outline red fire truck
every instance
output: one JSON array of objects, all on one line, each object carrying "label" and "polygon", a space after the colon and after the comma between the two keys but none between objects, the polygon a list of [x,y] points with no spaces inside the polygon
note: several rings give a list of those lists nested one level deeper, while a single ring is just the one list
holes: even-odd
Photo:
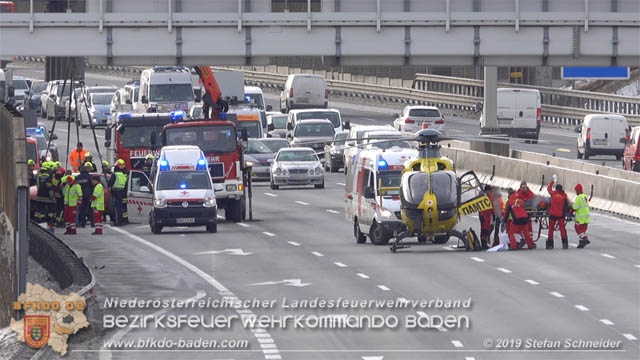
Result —
[{"label": "red fire truck", "polygon": [[117,159],[124,159],[128,170],[141,169],[145,161],[146,156],[152,152],[151,138],[159,135],[165,125],[171,123],[172,119],[172,113],[155,113],[133,114],[124,113],[118,115],[118,119],[114,125],[107,128],[105,132],[105,146],[107,149],[107,158],[112,166]]},{"label": "red fire truck", "polygon": [[243,179],[242,154],[242,144],[238,142],[235,124],[229,121],[211,120],[198,120],[194,121],[174,122],[165,126],[160,135],[160,142],[162,146],[175,145],[197,145],[204,153],[209,164],[209,170],[216,189],[216,200],[219,208],[224,209],[226,221],[241,222],[245,215],[245,203]]}]

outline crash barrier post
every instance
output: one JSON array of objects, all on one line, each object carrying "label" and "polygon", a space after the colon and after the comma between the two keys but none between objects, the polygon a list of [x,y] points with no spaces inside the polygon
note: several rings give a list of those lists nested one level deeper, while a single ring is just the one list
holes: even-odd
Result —
[{"label": "crash barrier post", "polygon": [[53,277],[63,289],[73,285],[84,287],[78,294],[89,297],[92,293],[93,286],[95,281],[91,272],[80,257],[69,247],[53,234],[44,229],[35,222],[31,222],[29,228],[29,252],[33,258],[45,268]]},{"label": "crash barrier post", "polygon": [[11,315],[11,303],[22,293],[26,291],[27,238],[28,190],[28,185],[26,159],[26,137],[23,119],[17,111],[10,105],[0,104],[0,168],[2,172],[0,184],[0,290],[0,327],[8,326]]}]

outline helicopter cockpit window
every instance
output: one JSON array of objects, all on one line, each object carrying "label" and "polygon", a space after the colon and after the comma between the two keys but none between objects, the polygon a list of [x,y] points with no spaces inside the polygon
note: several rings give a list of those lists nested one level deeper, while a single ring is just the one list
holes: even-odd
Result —
[{"label": "helicopter cockpit window", "polygon": [[483,195],[482,189],[482,185],[476,175],[472,172],[468,172],[463,175],[460,179],[461,203],[464,203]]},{"label": "helicopter cockpit window", "polygon": [[432,191],[436,196],[437,203],[439,209],[444,209],[454,207],[456,206],[457,198],[457,190],[456,177],[454,173],[447,171],[438,171],[440,172],[431,173],[431,181]]},{"label": "helicopter cockpit window", "polygon": [[407,189],[404,189],[404,194],[405,198],[408,202],[416,205],[420,203],[423,199],[425,194],[428,190],[429,185],[428,178],[429,174],[422,172],[417,172],[410,175],[408,187]]}]

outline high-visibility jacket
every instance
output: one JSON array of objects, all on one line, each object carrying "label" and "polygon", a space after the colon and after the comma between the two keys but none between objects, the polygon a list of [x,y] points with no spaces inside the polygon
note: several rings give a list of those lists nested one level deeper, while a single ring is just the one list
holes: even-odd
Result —
[{"label": "high-visibility jacket", "polygon": [[68,187],[68,206],[73,207],[78,205],[79,200],[82,196],[82,189],[80,185],[76,183],[75,183]]},{"label": "high-visibility jacket", "polygon": [[114,173],[115,179],[115,181],[113,185],[113,189],[116,190],[122,190],[125,188],[127,180],[127,175],[119,171],[118,171]]},{"label": "high-visibility jacket", "polygon": [[62,185],[61,181],[58,177],[54,176],[52,179],[52,183],[54,195],[55,198],[62,198],[63,196],[61,186]]},{"label": "high-visibility jacket", "polygon": [[101,183],[98,183],[94,188],[94,190],[91,199],[91,207],[94,208],[99,211],[104,211],[104,191],[103,187]]},{"label": "high-visibility jacket", "polygon": [[590,209],[587,196],[583,193],[578,195],[573,203],[572,207],[575,212],[575,222],[579,224],[588,224],[590,221]]},{"label": "high-visibility jacket", "polygon": [[69,204],[69,185],[65,180],[64,185],[62,188],[62,192],[65,206]]},{"label": "high-visibility jacket", "polygon": [[69,157],[70,163],[72,167],[74,172],[78,172],[80,167],[83,163],[85,158],[85,155],[87,151],[84,149],[80,152],[76,149],[75,149],[70,153]]}]

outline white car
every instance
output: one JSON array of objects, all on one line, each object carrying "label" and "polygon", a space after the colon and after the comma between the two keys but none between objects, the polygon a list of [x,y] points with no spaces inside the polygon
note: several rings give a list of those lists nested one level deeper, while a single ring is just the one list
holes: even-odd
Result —
[{"label": "white car", "polygon": [[399,131],[414,133],[422,129],[424,125],[422,124],[426,123],[427,128],[444,132],[445,126],[444,117],[438,108],[433,106],[406,106],[401,114],[397,114],[392,126]]},{"label": "white car", "polygon": [[344,169],[345,175],[354,159],[356,154],[362,149],[364,136],[369,132],[376,131],[393,131],[392,127],[387,125],[383,126],[375,125],[358,125],[350,128],[349,133],[348,139],[346,146],[344,150],[344,159],[343,161],[344,165]]},{"label": "white car", "polygon": [[308,147],[299,147],[297,148],[284,148],[278,151],[271,167],[271,172],[270,187],[275,190],[284,185],[313,185],[317,188],[324,188],[324,172],[320,160],[313,149]]}]

